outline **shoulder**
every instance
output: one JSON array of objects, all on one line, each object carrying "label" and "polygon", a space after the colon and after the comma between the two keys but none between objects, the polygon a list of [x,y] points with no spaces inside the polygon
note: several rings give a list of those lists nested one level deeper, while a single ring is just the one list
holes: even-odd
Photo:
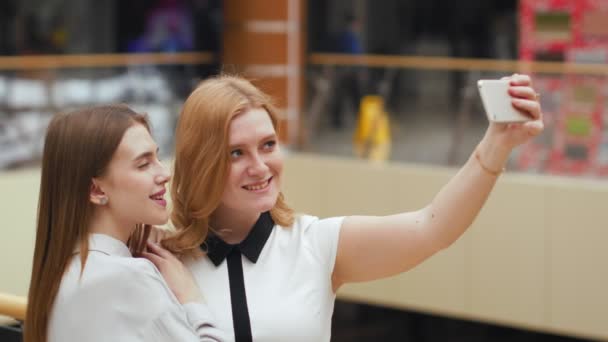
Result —
[{"label": "shoulder", "polygon": [[[321,219],[315,216],[305,215],[299,215],[295,220],[292,226],[294,237],[293,241],[296,241],[306,253],[300,255],[310,255],[317,265],[321,265],[325,271],[324,275],[332,272],[339,241],[339,233],[344,217],[333,217]],[[280,229],[284,231],[289,229]]]},{"label": "shoulder", "polygon": [[318,230],[339,230],[342,224],[344,217],[331,217],[322,219],[318,217],[304,214],[297,216],[291,228],[304,234],[309,233],[314,233]]},{"label": "shoulder", "polygon": [[117,286],[135,286],[149,284],[152,286],[158,282],[159,275],[155,269],[154,265],[146,259],[109,256],[104,254],[94,252],[89,254],[83,275],[83,279],[89,279],[94,282],[103,282],[105,283],[117,281],[123,279],[129,279],[133,281],[128,284],[122,284]]},{"label": "shoulder", "polygon": [[286,229],[280,229],[280,234],[290,234],[294,240],[295,239],[306,246],[315,249],[333,249],[333,246],[337,244],[339,236],[339,233],[344,217],[339,217],[321,218],[309,215],[298,215],[291,227],[287,227]]},{"label": "shoulder", "polygon": [[[117,257],[105,255],[100,253],[92,252],[88,257],[81,277],[79,260],[72,263],[62,282],[66,282],[67,297],[73,301],[85,302],[97,306],[103,311],[103,308],[111,308],[116,305],[127,308],[132,308],[134,312],[138,312],[145,305],[147,309],[145,311],[151,314],[167,305],[170,297],[160,275],[149,261],[144,259]],[[125,315],[132,310],[124,310]]]},{"label": "shoulder", "polygon": [[160,316],[175,305],[167,292],[168,290],[153,265],[146,260],[110,256],[97,252],[90,252],[82,275],[79,255],[74,256],[62,279],[59,291],[54,304],[50,328],[51,335],[57,340],[77,340],[98,341],[96,336],[103,336],[102,340],[137,341],[153,322]]}]

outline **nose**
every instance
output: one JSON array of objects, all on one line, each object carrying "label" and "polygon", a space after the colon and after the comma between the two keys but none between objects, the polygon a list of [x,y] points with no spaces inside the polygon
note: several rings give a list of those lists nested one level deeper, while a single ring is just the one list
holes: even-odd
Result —
[{"label": "nose", "polygon": [[159,163],[158,173],[155,177],[155,180],[157,184],[163,184],[168,183],[171,177],[171,173],[167,167],[162,163]]},{"label": "nose", "polygon": [[266,164],[266,162],[262,157],[260,154],[256,153],[251,155],[250,165],[248,166],[247,171],[248,175],[252,177],[261,177],[265,176],[269,169],[269,168]]}]

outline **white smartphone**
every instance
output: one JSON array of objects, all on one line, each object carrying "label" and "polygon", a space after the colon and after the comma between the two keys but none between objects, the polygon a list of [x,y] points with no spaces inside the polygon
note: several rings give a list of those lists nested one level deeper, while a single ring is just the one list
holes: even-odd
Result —
[{"label": "white smartphone", "polygon": [[519,122],[523,122],[532,120],[532,118],[513,107],[512,102],[512,97],[508,94],[509,80],[479,80],[477,84],[483,105],[487,116],[490,121],[502,123]]}]

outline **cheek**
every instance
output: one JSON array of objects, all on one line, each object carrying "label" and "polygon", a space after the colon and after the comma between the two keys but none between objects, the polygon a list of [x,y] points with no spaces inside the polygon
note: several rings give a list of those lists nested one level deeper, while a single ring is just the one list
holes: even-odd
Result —
[{"label": "cheek", "polygon": [[134,197],[138,197],[147,196],[150,192],[153,185],[151,181],[150,182],[150,177],[144,174],[136,173],[125,173],[123,177],[116,184],[115,188],[123,194],[123,196],[131,198]]},{"label": "cheek", "polygon": [[238,161],[232,163],[230,168],[229,175],[227,181],[227,187],[228,189],[232,189],[234,191],[235,188],[240,188],[240,185],[242,181],[244,173],[245,173],[244,163],[238,162]]},{"label": "cheek", "polygon": [[270,167],[273,172],[275,177],[280,178],[281,174],[282,176],[283,164],[284,164],[282,156],[278,153],[277,152],[277,156],[273,156],[273,158],[269,160],[267,165]]}]

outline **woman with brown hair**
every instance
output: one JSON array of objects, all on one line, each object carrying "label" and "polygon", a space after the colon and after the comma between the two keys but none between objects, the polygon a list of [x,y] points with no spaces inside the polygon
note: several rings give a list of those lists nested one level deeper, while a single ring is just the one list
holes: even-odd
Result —
[{"label": "woman with brown hair", "polygon": [[[200,291],[186,268],[167,251],[151,243],[146,253],[142,242],[148,238],[150,224],[161,225],[168,221],[168,213],[163,195],[171,175],[158,159],[156,145],[150,134],[146,118],[122,105],[111,105],[90,108],[55,116],[48,127],[43,154],[35,249],[24,332],[25,342],[108,341],[217,341],[220,333],[210,322],[212,318],[206,305],[202,304]],[[161,269],[170,268],[166,282],[152,263],[158,264]],[[133,246],[133,251],[149,259],[133,258],[127,243]]]},{"label": "woman with brown hair", "polygon": [[510,78],[509,92],[513,106],[530,116],[532,120],[523,124],[490,124],[486,134],[462,169],[445,185],[430,204],[420,210],[381,217],[363,216],[321,219],[306,215],[296,217],[284,201],[280,188],[283,161],[277,136],[278,116],[268,97],[246,80],[237,77],[223,76],[203,81],[186,100],[177,126],[174,177],[171,189],[174,208],[171,219],[178,232],[163,241],[164,246],[183,257],[204,293],[208,294],[208,304],[216,314],[218,327],[231,331],[234,341],[329,341],[335,293],[344,283],[368,281],[390,276],[409,270],[438,251],[449,246],[469,227],[491,191],[512,149],[540,133],[543,128],[540,107],[528,76],[515,75]]}]

